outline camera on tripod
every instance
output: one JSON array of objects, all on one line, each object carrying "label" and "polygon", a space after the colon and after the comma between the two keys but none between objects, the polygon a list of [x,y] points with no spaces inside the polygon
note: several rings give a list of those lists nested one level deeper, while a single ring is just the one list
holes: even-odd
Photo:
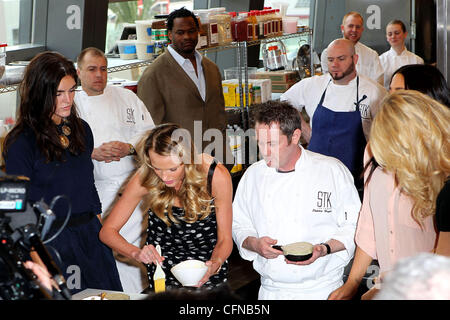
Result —
[{"label": "camera on tripod", "polygon": [[35,250],[56,282],[62,289],[61,293],[64,298],[71,299],[61,273],[49,254],[42,240],[50,229],[55,216],[51,209],[42,200],[29,205],[27,195],[29,179],[27,177],[2,175],[0,179],[0,298],[6,300],[52,299],[51,293],[40,286],[35,275],[31,271],[24,267],[24,261],[31,260],[30,252]]}]

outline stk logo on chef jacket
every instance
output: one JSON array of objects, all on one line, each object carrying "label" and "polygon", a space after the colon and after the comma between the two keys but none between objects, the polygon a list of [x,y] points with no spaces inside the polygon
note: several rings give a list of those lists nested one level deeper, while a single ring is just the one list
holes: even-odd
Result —
[{"label": "stk logo on chef jacket", "polygon": [[128,107],[126,110],[127,115],[126,116],[126,122],[129,123],[136,124],[135,115],[134,116],[135,111],[133,107]]}]

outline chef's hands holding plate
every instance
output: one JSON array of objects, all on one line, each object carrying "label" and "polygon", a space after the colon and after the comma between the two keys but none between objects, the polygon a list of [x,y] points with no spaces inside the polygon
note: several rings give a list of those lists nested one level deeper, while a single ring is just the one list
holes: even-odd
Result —
[{"label": "chef's hands holding plate", "polygon": [[327,254],[327,250],[325,246],[321,244],[317,244],[313,246],[312,256],[308,260],[302,261],[291,261],[286,258],[285,259],[286,263],[288,264],[303,265],[307,265],[311,264],[316,260],[321,257],[325,256]]},{"label": "chef's hands holding plate", "polygon": [[276,258],[280,255],[283,255],[283,251],[272,248],[272,245],[275,245],[278,241],[266,236],[260,238],[252,237],[247,237],[242,246],[247,249],[255,252],[267,259],[272,259]]}]

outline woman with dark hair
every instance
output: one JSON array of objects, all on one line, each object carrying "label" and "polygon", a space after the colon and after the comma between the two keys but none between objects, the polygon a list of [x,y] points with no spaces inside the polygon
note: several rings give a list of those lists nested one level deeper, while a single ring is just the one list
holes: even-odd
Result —
[{"label": "woman with dark hair", "polygon": [[431,65],[420,65],[414,64],[412,65],[406,65],[401,67],[394,72],[392,76],[389,89],[391,93],[397,90],[417,90],[427,95],[450,108],[450,90],[444,77],[440,71],[435,67]]},{"label": "woman with dark hair", "polygon": [[386,25],[386,39],[392,48],[380,55],[380,61],[384,71],[384,85],[386,89],[389,89],[389,85],[393,72],[403,65],[416,64],[424,64],[424,60],[415,54],[407,50],[405,43],[408,33],[405,24],[400,20],[393,20]]},{"label": "woman with dark hair", "polygon": [[[101,206],[94,182],[91,155],[93,148],[93,138],[91,130],[87,123],[78,117],[73,101],[77,82],[77,74],[72,62],[56,52],[44,52],[39,54],[30,61],[19,89],[21,99],[17,122],[5,139],[3,153],[7,173],[13,175],[22,175],[29,178],[28,197],[29,202],[33,203],[42,199],[51,207],[56,216],[46,245],[66,279],[70,278],[68,286],[72,294],[87,288],[123,291],[111,250],[99,241],[98,236],[101,224],[97,216],[101,211]],[[55,237],[62,227],[61,232]]]},{"label": "woman with dark hair", "polygon": [[[106,220],[100,234],[100,239],[117,252],[147,265],[150,290],[154,289],[153,280],[156,264],[161,264],[166,276],[166,285],[168,289],[182,286],[170,272],[171,267],[185,260],[194,259],[204,261],[209,269],[196,285],[209,288],[218,286],[227,280],[227,258],[231,253],[233,245],[231,230],[232,224],[232,184],[229,171],[208,154],[197,154],[191,139],[186,139],[185,130],[174,124],[162,124],[153,129],[142,139],[137,148],[141,165],[126,187],[124,192]],[[141,249],[129,243],[120,235],[119,231],[142,199],[148,211],[148,224],[146,245]],[[155,248],[158,244],[161,248],[161,256]]]}]

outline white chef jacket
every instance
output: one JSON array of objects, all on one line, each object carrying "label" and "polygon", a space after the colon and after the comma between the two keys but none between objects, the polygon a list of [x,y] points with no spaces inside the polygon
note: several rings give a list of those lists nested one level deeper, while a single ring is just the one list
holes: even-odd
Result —
[{"label": "white chef jacket", "polygon": [[[359,58],[358,59],[356,67],[358,74],[366,76],[375,81],[383,85],[384,71],[382,66],[377,52],[358,41],[355,46],[355,51]],[[327,49],[326,47],[322,52],[321,59],[321,65],[323,73],[328,72]]]},{"label": "white chef jacket", "polygon": [[[300,111],[304,108],[310,118],[310,124],[312,128],[315,110],[325,89],[327,90],[323,106],[335,112],[344,112],[355,111],[355,105],[357,92],[356,87],[356,77],[346,85],[338,85],[333,83],[331,75],[328,73],[323,75],[310,77],[303,79],[290,88],[280,96],[280,101],[287,101]],[[363,130],[367,141],[368,140],[371,124],[379,108],[382,98],[387,94],[387,90],[374,81],[364,76],[359,75],[359,85],[358,94],[360,99],[365,95],[368,97],[360,103],[360,108]]]},{"label": "white chef jacket", "polygon": [[[94,138],[94,148],[98,147],[105,142],[119,141],[136,145],[145,132],[153,128],[154,124],[150,114],[141,100],[132,91],[116,86],[107,86],[103,94],[95,96],[89,96],[83,91],[77,91],[74,100],[79,114],[91,127]],[[93,160],[95,184],[102,204],[102,217],[105,217],[112,205],[121,187],[125,184],[126,180],[137,167],[133,156],[126,156],[117,161],[113,161],[109,163]],[[133,293],[140,293],[147,286],[145,282],[147,278],[145,269],[142,264],[126,258],[116,256],[116,263],[124,292]],[[129,242],[141,248],[142,236],[145,229],[144,220],[144,214],[139,205],[119,232]]]},{"label": "white chef jacket", "polygon": [[[103,94],[95,96],[89,96],[83,91],[77,91],[74,100],[79,114],[90,126],[92,130],[94,138],[94,147],[96,148],[105,142],[118,141],[129,143],[135,146],[144,133],[154,127],[154,123],[149,112],[141,100],[131,90],[116,86],[108,85],[105,89]],[[109,163],[94,161],[94,177],[96,181],[101,180],[108,180],[128,174],[135,169],[135,163],[134,158],[130,156],[126,156],[117,161]]]},{"label": "white chef jacket", "polygon": [[[303,297],[299,292],[308,293],[314,300],[314,292],[321,292],[323,297],[323,288],[329,288],[328,294],[342,283],[344,268],[353,256],[355,247],[354,236],[361,203],[350,172],[339,160],[303,149],[302,153],[295,166],[295,171],[291,173],[280,173],[266,165],[264,160],[255,163],[247,169],[239,183],[233,203],[233,221],[232,228],[233,238],[243,259],[253,261],[253,267],[261,276],[262,289],[274,292],[279,291],[279,295],[271,295],[271,299],[278,297],[282,299],[288,294],[290,298]],[[277,240],[277,244],[282,245],[303,241],[317,244],[333,239],[343,242],[346,249],[320,258],[310,265],[304,266],[286,264],[282,255],[274,259],[266,259],[255,252],[242,248],[242,244],[248,236],[260,237],[267,236]]]},{"label": "white chef jacket", "polygon": [[197,66],[197,70],[198,76],[196,73],[193,65],[190,60],[183,57],[173,49],[171,45],[168,46],[168,51],[195,84],[203,100],[205,101],[206,95],[206,83],[201,63],[202,61],[202,55],[195,50],[195,57]]},{"label": "white chef jacket", "polygon": [[409,51],[405,48],[399,56],[392,47],[380,56],[380,60],[382,65],[384,69],[384,85],[387,90],[389,87],[392,75],[397,69],[405,65],[412,64],[424,64],[424,60],[420,57],[413,53]]}]

